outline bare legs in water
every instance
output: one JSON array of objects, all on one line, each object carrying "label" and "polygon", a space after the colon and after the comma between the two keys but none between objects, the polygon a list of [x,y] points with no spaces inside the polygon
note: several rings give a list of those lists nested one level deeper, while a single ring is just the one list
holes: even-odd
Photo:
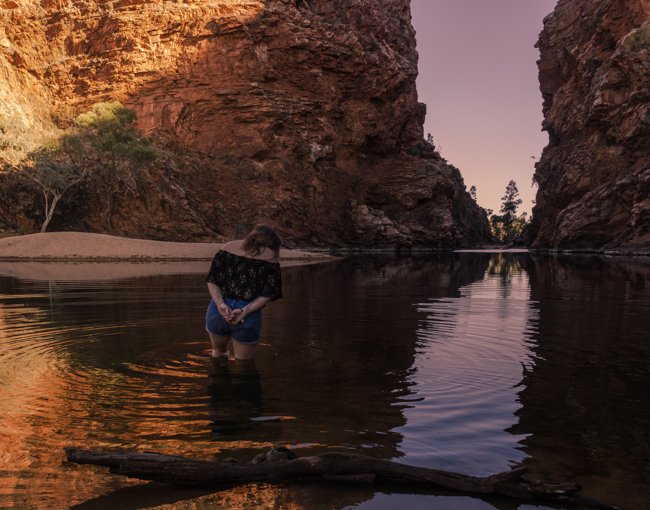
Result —
[{"label": "bare legs in water", "polygon": [[[216,335],[208,331],[212,347],[211,357],[216,359],[218,358],[228,358],[228,344],[231,340],[230,336]],[[238,360],[250,360],[254,358],[257,345],[255,344],[244,344],[232,339],[232,343],[235,357]]]}]

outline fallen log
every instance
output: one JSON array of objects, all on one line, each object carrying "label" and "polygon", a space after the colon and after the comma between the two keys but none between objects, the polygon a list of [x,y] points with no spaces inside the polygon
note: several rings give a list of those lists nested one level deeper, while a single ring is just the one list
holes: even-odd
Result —
[{"label": "fallen log", "polygon": [[448,471],[406,465],[393,461],[346,453],[327,453],[309,457],[297,458],[293,452],[284,448],[277,448],[256,456],[250,464],[243,464],[233,461],[205,461],[155,453],[121,452],[99,452],[73,448],[65,448],[67,458],[70,462],[108,467],[112,473],[140,479],[187,487],[214,487],[226,485],[260,482],[272,483],[345,482],[388,484],[414,488],[449,489],[469,494],[498,495],[522,500],[562,504],[579,505],[608,510],[619,510],[623,509],[579,494],[580,488],[577,484],[530,481],[524,478],[527,469],[520,468],[486,477],[476,477]]}]

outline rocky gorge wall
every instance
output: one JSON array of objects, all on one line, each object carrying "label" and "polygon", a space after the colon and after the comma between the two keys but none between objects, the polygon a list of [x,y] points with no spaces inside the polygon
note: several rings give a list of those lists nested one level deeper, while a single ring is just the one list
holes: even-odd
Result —
[{"label": "rocky gorge wall", "polygon": [[[115,234],[173,240],[218,239],[239,236],[256,221],[271,221],[293,245],[418,245],[447,248],[486,239],[487,220],[467,193],[458,170],[447,164],[423,138],[425,107],[416,98],[417,56],[408,0],[203,0],[176,2],[161,0],[70,1],[62,0],[23,1],[1,0],[0,15],[0,115],[20,120],[26,133],[52,132],[97,102],[118,100],[137,111],[139,127],[166,146],[170,154],[165,164],[145,172],[135,194],[115,197],[112,222]],[[55,228],[104,232],[101,201],[89,185],[76,191],[73,199],[52,222]],[[30,204],[22,187],[19,193],[5,191],[0,219],[12,228],[34,229],[41,214],[37,198]]]},{"label": "rocky gorge wall", "polygon": [[538,43],[541,57],[538,63],[544,115],[543,128],[549,133],[549,143],[536,167],[534,178],[539,186],[533,214],[533,247],[559,249],[603,249],[649,251],[650,244],[650,0],[560,0],[552,14],[547,17]]}]

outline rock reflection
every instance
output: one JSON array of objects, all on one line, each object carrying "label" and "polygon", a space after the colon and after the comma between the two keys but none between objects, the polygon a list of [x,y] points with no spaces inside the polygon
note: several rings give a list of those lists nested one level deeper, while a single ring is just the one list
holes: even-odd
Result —
[{"label": "rock reflection", "polygon": [[[221,460],[231,456],[247,462],[264,447],[284,445],[303,455],[343,450],[475,474],[491,474],[530,456],[524,461],[539,478],[579,480],[590,495],[637,507],[647,497],[648,457],[650,348],[647,342],[648,266],[595,258],[532,257],[519,253],[466,253],[411,257],[354,257],[324,265],[285,269],[285,298],[265,309],[263,337],[255,364],[209,364],[202,320],[207,298],[203,275],[164,276],[107,282],[49,283],[0,278],[0,457],[3,461],[0,506],[62,508],[86,500],[79,508],[165,508],[256,507],[308,509],[418,505],[444,506],[444,501],[378,492],[370,488],[242,486],[206,493],[178,491],[149,484],[136,487],[103,471],[61,464],[63,444],[94,448],[132,448]],[[514,508],[511,504],[458,497],[457,508]]]},{"label": "rock reflection", "polygon": [[335,447],[362,451],[367,454],[388,458],[400,457],[405,453],[399,446],[404,439],[398,431],[406,422],[403,410],[413,406],[414,366],[418,345],[417,327],[421,316],[415,304],[431,296],[458,294],[461,286],[481,278],[487,267],[490,256],[470,257],[443,254],[418,257],[354,257],[330,264],[285,271],[286,296],[282,307],[270,308],[265,330],[266,341],[273,345],[272,352],[262,349],[259,365],[265,365],[265,393],[272,401],[273,413],[282,415],[295,413],[296,421],[284,424],[289,436],[309,445],[312,452]]},{"label": "rock reflection", "polygon": [[525,371],[520,398],[519,423],[510,430],[530,436],[522,442],[529,457],[525,464],[537,476],[548,478],[564,478],[579,482],[588,494],[624,506],[643,509],[650,500],[650,462],[650,348],[648,332],[650,261],[615,260],[592,256],[575,257],[535,255],[526,266],[531,278],[532,296],[531,306],[539,310],[538,321],[530,325],[536,342],[534,369]]}]

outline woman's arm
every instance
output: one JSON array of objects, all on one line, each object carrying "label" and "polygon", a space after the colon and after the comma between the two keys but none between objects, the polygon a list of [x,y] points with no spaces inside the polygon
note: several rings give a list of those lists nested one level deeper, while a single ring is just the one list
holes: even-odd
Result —
[{"label": "woman's arm", "polygon": [[208,287],[211,297],[218,309],[221,314],[227,321],[231,320],[232,311],[228,305],[224,301],[221,290],[215,283],[208,282]]},{"label": "woman's arm", "polygon": [[232,323],[235,324],[239,323],[242,320],[248,315],[264,307],[272,298],[264,296],[259,296],[241,309],[237,308],[232,310]]},{"label": "woman's arm", "polygon": [[209,282],[208,281],[207,285],[212,299],[218,307],[225,302],[222,295],[221,290],[215,283]]},{"label": "woman's arm", "polygon": [[244,306],[242,310],[245,316],[250,314],[264,307],[267,303],[271,301],[271,297],[262,296],[258,296],[255,300],[251,301],[248,305]]}]

